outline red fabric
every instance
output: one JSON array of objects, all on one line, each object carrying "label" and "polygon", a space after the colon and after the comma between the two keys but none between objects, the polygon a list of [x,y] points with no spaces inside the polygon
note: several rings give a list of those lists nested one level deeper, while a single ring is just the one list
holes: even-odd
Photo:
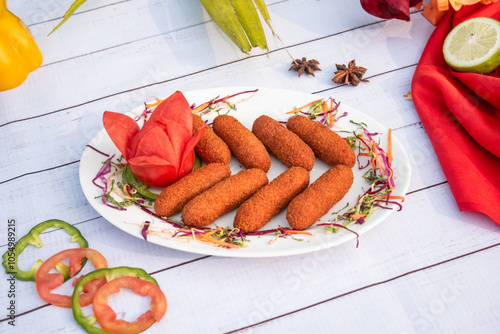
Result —
[{"label": "red fabric", "polygon": [[478,4],[470,6],[464,6],[457,12],[450,10],[438,24],[423,52],[412,81],[412,95],[416,109],[432,143],[459,208],[462,211],[476,211],[484,213],[500,225],[500,69],[489,75],[456,72],[450,69],[443,57],[442,48],[444,40],[452,28],[469,18],[483,16],[500,20],[500,2],[487,5]]}]

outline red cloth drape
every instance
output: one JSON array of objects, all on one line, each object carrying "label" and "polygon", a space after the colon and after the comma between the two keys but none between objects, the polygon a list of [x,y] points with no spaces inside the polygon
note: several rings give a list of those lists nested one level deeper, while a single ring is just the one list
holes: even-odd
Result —
[{"label": "red cloth drape", "polygon": [[500,21],[500,2],[488,5],[478,4],[464,7],[456,12],[450,9],[437,26],[426,46],[416,69],[412,82],[412,95],[416,109],[431,141],[459,208],[462,211],[476,211],[484,213],[500,225],[500,69],[489,75],[457,72],[449,68],[443,57],[442,48],[444,40],[453,27],[470,18],[482,16],[494,18]]}]

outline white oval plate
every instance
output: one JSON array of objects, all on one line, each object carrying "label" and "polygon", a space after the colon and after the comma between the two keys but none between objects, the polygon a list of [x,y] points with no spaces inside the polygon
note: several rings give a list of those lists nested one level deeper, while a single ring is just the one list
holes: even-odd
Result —
[{"label": "white oval plate", "polygon": [[[275,235],[249,236],[244,248],[234,249],[220,248],[196,241],[185,242],[181,240],[148,235],[148,242],[178,250],[201,254],[234,257],[264,257],[283,256],[313,252],[338,245],[356,238],[355,234],[346,230],[341,230],[337,233],[326,233],[324,227],[315,225],[308,229],[315,237],[298,235],[304,241],[299,241],[292,237],[280,238],[274,242]],[[81,159],[79,172],[81,186],[86,197],[95,210],[116,227],[146,242],[141,235],[141,228],[137,225],[149,220],[156,226],[163,226],[167,229],[175,230],[170,225],[136,207],[130,207],[124,212],[106,206],[96,197],[102,194],[101,190],[93,185],[92,181],[101,167],[105,157],[88,147],[84,151]],[[280,121],[286,121],[289,116],[285,113],[322,97],[315,95],[294,91],[263,88],[259,88],[258,92],[249,100],[237,105],[237,110],[229,112],[250,130],[256,117],[264,114]],[[367,123],[367,129],[372,133],[376,132],[380,134],[380,147],[387,149],[387,129],[378,122],[360,111],[340,103],[340,114],[347,112],[347,116],[340,119],[337,123],[342,130],[353,130],[357,127],[349,121]],[[404,196],[410,184],[410,164],[404,148],[393,134],[393,153],[394,159],[392,163],[396,185],[393,195]],[[334,218],[331,214],[340,210],[349,202],[350,207],[356,203],[358,195],[362,195],[369,185],[362,177],[366,170],[359,170],[356,165],[353,169],[354,175],[354,182],[347,195],[338,203],[318,223]],[[183,93],[189,103],[199,105],[217,97],[221,97],[256,88],[231,87],[233,88],[216,88]],[[349,226],[350,229],[361,235],[380,223],[397,209],[395,206],[393,210],[377,209],[363,225],[354,224]],[[121,156],[119,152],[103,128],[88,144],[107,154]],[[271,155],[272,163],[268,175],[270,181],[287,169],[285,166]],[[330,167],[317,158],[316,163],[310,174],[311,184]],[[263,229],[272,229],[280,226],[289,227],[285,217],[286,210],[270,221]],[[232,227],[235,210],[216,220],[217,226]],[[243,169],[233,156],[230,166],[233,174]],[[233,103],[251,95],[245,94],[230,99]],[[144,108],[143,104],[130,112],[140,114]],[[173,217],[180,220],[180,214]]]}]

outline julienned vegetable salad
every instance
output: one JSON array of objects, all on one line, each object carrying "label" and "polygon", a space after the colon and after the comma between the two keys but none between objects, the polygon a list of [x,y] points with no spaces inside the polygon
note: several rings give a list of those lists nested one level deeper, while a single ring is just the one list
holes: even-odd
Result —
[{"label": "julienned vegetable salad", "polygon": [[[96,250],[88,248],[88,243],[77,228],[61,220],[53,219],[40,223],[34,227],[3,255],[4,260],[3,264],[8,274],[14,275],[21,280],[35,280],[37,293],[45,301],[53,305],[72,309],[75,320],[89,333],[114,333],[131,334],[141,332],[162,319],[166,312],[167,306],[165,295],[159,287],[157,281],[141,268],[124,267],[108,268],[108,263],[104,256]],[[78,243],[80,248],[70,248],[53,255],[45,261],[38,260],[29,271],[23,271],[18,268],[17,264],[19,256],[28,245],[41,247],[42,243],[39,234],[49,228],[57,228],[64,229],[71,237],[71,242]],[[121,287],[130,289],[140,296],[149,296],[151,300],[151,309],[140,316],[134,321],[117,320],[115,311],[107,304],[107,297],[112,294],[119,293]],[[52,290],[56,288],[74,276],[73,284],[75,288],[72,295],[53,294]],[[94,270],[77,278],[76,276],[87,262],[91,260]],[[82,306],[93,305],[93,316],[83,316]],[[69,258],[69,265],[62,263]]]},{"label": "julienned vegetable salad", "polygon": [[[339,103],[332,98],[315,100],[285,113],[289,115],[304,115],[326,126],[339,134],[344,134],[347,142],[356,153],[359,170],[366,170],[363,177],[367,184],[367,190],[358,196],[357,203],[342,209],[331,219],[315,226],[325,226],[324,232],[335,233],[342,229],[358,234],[347,227],[352,224],[362,224],[368,220],[376,209],[401,210],[404,197],[391,195],[396,186],[392,166],[392,136],[390,128],[387,134],[388,146],[385,150],[379,144],[382,134],[370,132],[367,125],[362,122],[349,121],[357,127],[353,132],[343,131],[337,124],[338,120],[349,116],[347,112],[339,113]],[[277,237],[269,243],[272,243],[281,237],[300,235],[314,237],[309,231],[300,231],[285,227],[248,233],[229,227],[191,227],[172,217],[160,217],[151,210],[155,195],[150,192],[144,184],[133,179],[133,171],[122,161],[122,157],[115,159],[105,153],[99,152],[108,157],[93,182],[103,190],[102,200],[104,204],[123,211],[130,205],[139,205],[143,211],[160,220],[169,223],[175,229],[168,229],[148,221],[132,223],[138,226],[145,240],[148,235],[193,240],[211,244],[218,247],[233,248],[245,247],[250,236],[273,234]],[[227,113],[236,108],[237,104],[250,99],[258,90],[241,92],[224,98],[215,98],[198,106],[192,104],[190,112],[202,115],[213,113]],[[144,111],[134,120],[145,119],[147,124],[156,112],[154,108],[160,107],[165,100],[158,100],[153,104],[146,104]],[[231,103],[228,99],[243,94],[253,94],[235,103]],[[95,180],[100,180],[100,184],[96,184]],[[121,183],[119,178],[120,172],[122,176]],[[88,146],[98,152],[94,147]]]}]

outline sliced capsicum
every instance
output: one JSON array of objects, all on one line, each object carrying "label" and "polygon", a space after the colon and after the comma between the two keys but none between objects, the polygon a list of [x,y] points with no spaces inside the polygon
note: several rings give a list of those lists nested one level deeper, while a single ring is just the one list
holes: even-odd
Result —
[{"label": "sliced capsicum", "polygon": [[[92,334],[119,333],[137,333],[144,330],[150,326],[156,321],[160,320],[166,312],[167,306],[166,298],[158,285],[157,281],[141,268],[120,267],[96,270],[84,276],[80,279],[75,287],[73,294],[72,301],[73,314],[75,319],[87,332]],[[128,287],[137,293],[143,295],[147,295],[151,297],[151,309],[142,315],[134,322],[129,322],[122,320],[117,320],[115,312],[107,305],[107,297],[112,294],[118,292],[120,287]],[[102,286],[97,293],[94,299],[94,315],[90,316],[85,316],[80,305],[80,295],[86,284],[95,280],[104,278],[109,282]],[[100,328],[95,326],[96,322],[99,322]]]},{"label": "sliced capsicum", "polygon": [[[27,281],[35,281],[35,276],[38,269],[44,261],[40,260],[36,261],[28,271],[20,270],[18,266],[18,257],[28,245],[39,247],[43,245],[42,241],[39,237],[40,233],[51,227],[56,228],[60,228],[66,231],[71,237],[71,242],[77,242],[80,248],[84,248],[88,247],[88,242],[81,234],[79,230],[73,226],[61,220],[53,219],[40,223],[32,228],[27,234],[17,241],[13,248],[8,249],[4,254],[2,263],[8,273],[13,275],[20,280]],[[57,265],[56,268],[65,275],[65,281],[70,277],[64,272],[66,268],[65,266]]]},{"label": "sliced capsicum", "polygon": [[22,84],[30,73],[42,65],[43,57],[36,43],[27,26],[16,16],[7,9],[6,0],[0,0],[0,91],[8,90],[16,87]]},{"label": "sliced capsicum", "polygon": [[[36,274],[36,288],[38,293],[42,299],[49,303],[57,306],[71,308],[72,306],[72,296],[61,295],[51,293],[52,290],[64,283],[64,275],[60,273],[50,273],[50,270],[63,260],[69,257],[69,276],[72,277],[81,270],[83,260],[88,258],[96,269],[107,268],[107,262],[103,255],[97,251],[89,248],[72,248],[59,252],[48,259],[41,265]],[[98,289],[106,283],[106,280],[102,279],[89,282],[83,288],[84,294],[78,299],[82,306],[86,306],[92,303],[94,296]]]},{"label": "sliced capsicum", "polygon": [[[143,280],[137,277],[123,276],[114,279],[102,286],[95,295],[93,303],[93,310],[97,321],[104,330],[111,333],[131,334],[142,332],[151,326],[155,321],[159,322],[166,312],[167,304],[165,296],[157,284],[152,282]],[[151,309],[147,311],[140,316],[135,321],[131,322],[123,320],[117,318],[115,311],[108,305],[108,296],[119,292],[121,288],[129,288],[136,293],[142,296],[149,296],[151,299]]]}]

